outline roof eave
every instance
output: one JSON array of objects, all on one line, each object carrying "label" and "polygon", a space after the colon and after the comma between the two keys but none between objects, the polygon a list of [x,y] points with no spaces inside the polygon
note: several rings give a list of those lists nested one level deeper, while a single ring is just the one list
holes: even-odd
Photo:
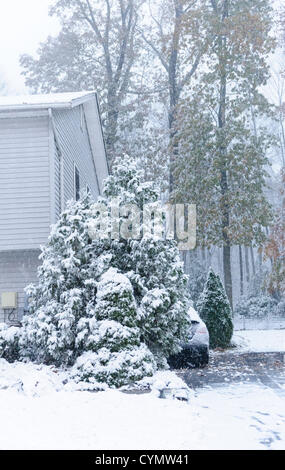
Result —
[{"label": "roof eave", "polygon": [[16,105],[0,105],[0,112],[15,111],[25,111],[40,110],[51,109],[49,108],[56,109],[71,109],[80,105],[96,97],[96,92],[90,92],[84,96],[77,98],[73,99],[68,102],[56,102],[31,104],[27,104],[23,103]]}]

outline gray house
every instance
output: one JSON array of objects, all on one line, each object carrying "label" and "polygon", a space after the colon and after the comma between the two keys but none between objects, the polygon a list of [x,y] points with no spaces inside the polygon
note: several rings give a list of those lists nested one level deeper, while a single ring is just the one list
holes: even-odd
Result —
[{"label": "gray house", "polygon": [[55,223],[68,200],[78,199],[81,191],[87,189],[96,199],[102,190],[102,182],[108,174],[108,169],[96,92],[82,92],[47,95],[34,95],[22,97],[0,97],[0,322],[4,321],[14,323],[21,319],[27,303],[23,289],[26,285],[37,280],[36,276],[39,260],[40,246],[46,243],[50,230],[51,224]]}]

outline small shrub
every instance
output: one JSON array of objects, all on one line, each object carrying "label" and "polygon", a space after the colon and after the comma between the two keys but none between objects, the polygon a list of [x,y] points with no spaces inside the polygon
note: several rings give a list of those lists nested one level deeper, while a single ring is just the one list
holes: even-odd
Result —
[{"label": "small shrub", "polygon": [[0,324],[0,358],[6,359],[9,362],[13,362],[19,359],[19,340],[21,329],[18,327],[9,326],[5,324]]},{"label": "small shrub", "polygon": [[111,387],[118,387],[135,382],[142,379],[147,376],[152,376],[154,372],[154,363],[153,356],[145,345],[130,349],[124,349],[118,352],[112,353],[109,349],[105,348],[100,349],[97,353],[89,351],[82,354],[77,360],[72,370],[72,376],[77,383],[81,382],[88,383],[96,389],[99,383],[104,383]]},{"label": "small shrub", "polygon": [[255,296],[247,298],[241,298],[235,309],[235,314],[238,315],[250,318],[257,318],[255,319],[262,318],[275,313],[277,306],[277,301],[271,297],[266,295],[258,295],[260,296]]},{"label": "small shrub", "polygon": [[275,313],[276,315],[281,317],[285,317],[285,299],[282,299],[277,305],[275,309]]},{"label": "small shrub", "polygon": [[205,322],[209,332],[210,340],[210,348],[224,348],[229,347],[233,332],[233,325],[231,308],[225,291],[219,276],[214,273],[212,269],[210,269],[203,293],[200,297],[197,307],[200,316]]}]

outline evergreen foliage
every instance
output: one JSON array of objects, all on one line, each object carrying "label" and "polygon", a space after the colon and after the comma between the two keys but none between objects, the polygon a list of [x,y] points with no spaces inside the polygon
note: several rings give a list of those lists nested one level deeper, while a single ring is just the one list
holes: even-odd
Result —
[{"label": "evergreen foliage", "polygon": [[13,362],[19,359],[19,342],[20,330],[18,327],[10,326],[4,323],[0,323],[0,357],[8,361],[9,362]]},{"label": "evergreen foliage", "polygon": [[97,297],[93,316],[89,321],[89,327],[90,333],[85,344],[86,351],[77,359],[73,369],[73,374],[76,380],[91,383],[103,382],[111,386],[121,386],[141,379],[146,376],[153,375],[155,368],[154,358],[146,346],[140,340],[140,331],[137,325],[137,309],[132,286],[128,278],[111,267],[107,272],[103,274],[97,286]]},{"label": "evergreen foliage", "polygon": [[[143,220],[140,227],[142,236],[136,240],[125,238],[111,239],[111,226],[109,216],[113,202],[117,201],[121,208],[126,204],[136,204],[141,210],[147,202],[160,206],[158,193],[152,184],[143,182],[143,176],[132,159],[125,158],[123,162],[118,163],[112,175],[106,181],[104,194],[98,202],[108,210],[99,215],[97,206],[87,194],[79,202],[71,201],[52,230],[47,246],[42,251],[42,265],[39,269],[39,286],[29,286],[27,292],[30,297],[30,314],[24,318],[20,342],[21,356],[39,362],[58,365],[74,366],[76,378],[93,384],[102,381],[110,385],[118,386],[152,373],[156,367],[166,367],[168,356],[179,351],[181,342],[189,331],[188,309],[190,301],[187,291],[187,280],[175,241],[160,239],[150,233],[143,237]],[[105,229],[104,238],[91,237],[91,229],[102,224]],[[127,225],[129,215],[125,215]]]},{"label": "evergreen foliage", "polygon": [[239,301],[235,309],[235,314],[246,317],[258,319],[272,315],[277,311],[277,301],[272,297],[268,295],[260,293],[258,296],[242,297]]},{"label": "evergreen foliage", "polygon": [[198,302],[198,311],[200,316],[205,322],[209,332],[210,340],[210,348],[224,348],[229,347],[233,332],[233,325],[231,308],[228,299],[221,281],[218,275],[216,275],[212,269],[210,269],[203,293]]},{"label": "evergreen foliage", "polygon": [[272,220],[272,209],[265,194],[268,163],[268,152],[274,141],[271,124],[274,118],[273,108],[262,93],[262,89],[269,79],[268,55],[274,50],[274,42],[270,34],[272,17],[269,0],[254,0],[250,2],[242,0],[216,0],[211,2],[212,11],[209,17],[208,31],[214,40],[205,68],[196,84],[177,110],[177,143],[179,150],[175,164],[175,177],[176,185],[174,193],[175,200],[197,204],[198,214],[197,239],[200,246],[220,245],[223,249],[224,284],[231,306],[232,298],[231,248],[236,245],[259,246],[265,242],[265,228],[269,226]]}]

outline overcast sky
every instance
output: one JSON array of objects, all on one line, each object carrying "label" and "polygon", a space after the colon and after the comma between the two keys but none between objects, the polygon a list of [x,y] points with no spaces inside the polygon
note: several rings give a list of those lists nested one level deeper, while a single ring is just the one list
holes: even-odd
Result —
[{"label": "overcast sky", "polygon": [[[19,94],[27,92],[24,85],[24,80],[20,73],[21,69],[19,65],[19,56],[24,53],[34,54],[38,47],[39,43],[45,40],[49,34],[55,35],[59,29],[58,19],[48,17],[48,6],[53,2],[50,0],[1,0],[0,7],[0,82],[4,80],[7,84],[9,94]],[[273,4],[277,5],[281,5],[284,0],[272,0]]]},{"label": "overcast sky", "polygon": [[45,40],[49,34],[56,34],[58,30],[58,23],[56,19],[48,17],[48,5],[52,2],[49,0],[1,0],[0,13],[0,80],[4,78],[7,83],[10,93],[16,94],[25,92],[24,81],[20,74],[19,57],[21,53],[35,53],[40,42]]}]

